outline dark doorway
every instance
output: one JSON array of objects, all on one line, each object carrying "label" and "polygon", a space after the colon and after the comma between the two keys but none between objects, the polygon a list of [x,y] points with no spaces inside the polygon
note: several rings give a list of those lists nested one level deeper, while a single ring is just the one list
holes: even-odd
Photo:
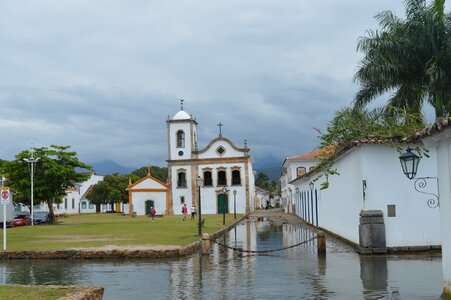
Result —
[{"label": "dark doorway", "polygon": [[226,194],[218,194],[218,214],[228,213],[229,212],[228,205],[228,195]]}]

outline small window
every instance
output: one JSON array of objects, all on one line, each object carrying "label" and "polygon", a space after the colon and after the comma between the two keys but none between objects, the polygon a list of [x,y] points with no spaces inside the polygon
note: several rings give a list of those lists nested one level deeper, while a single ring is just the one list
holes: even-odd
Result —
[{"label": "small window", "polygon": [[396,217],[396,205],[387,205],[387,217]]},{"label": "small window", "polygon": [[186,188],[187,186],[186,175],[184,171],[182,171],[178,172],[178,174],[177,187],[182,188]]},{"label": "small window", "polygon": [[218,171],[218,178],[217,185],[220,186],[225,186],[227,185],[226,172],[227,171],[220,170],[222,171]]},{"label": "small window", "polygon": [[306,168],[304,167],[298,167],[297,170],[297,177],[303,176],[306,172]]},{"label": "small window", "polygon": [[241,185],[241,183],[240,170],[233,170],[232,173],[232,185]]},{"label": "small window", "polygon": [[94,209],[94,205],[90,203],[89,205],[89,209]]},{"label": "small window", "polygon": [[204,174],[204,186],[211,186],[213,185],[212,178],[212,172],[210,171],[205,171]]},{"label": "small window", "polygon": [[72,209],[75,209],[75,200],[76,199],[72,198]]},{"label": "small window", "polygon": [[180,196],[180,203],[183,204],[185,203],[185,197],[184,196]]},{"label": "small window", "polygon": [[185,146],[185,135],[183,131],[184,130],[179,130],[179,132],[178,130],[176,134],[177,142],[177,148],[184,148]]},{"label": "small window", "polygon": [[224,147],[220,146],[219,146],[216,151],[219,155],[223,155],[225,152],[226,151]]},{"label": "small window", "polygon": [[86,201],[83,201],[81,207],[82,205],[82,209],[86,209],[87,205]]},{"label": "small window", "polygon": [[64,208],[67,209],[68,207],[68,202],[66,197],[64,200]]}]

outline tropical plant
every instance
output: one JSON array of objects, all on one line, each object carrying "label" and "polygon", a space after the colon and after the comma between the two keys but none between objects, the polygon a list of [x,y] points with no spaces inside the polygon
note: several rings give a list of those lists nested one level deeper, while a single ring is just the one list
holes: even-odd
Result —
[{"label": "tropical plant", "polygon": [[444,12],[445,0],[434,0],[428,5],[426,0],[406,0],[406,19],[399,18],[390,11],[385,11],[375,15],[381,27],[379,31],[368,30],[368,36],[361,38],[358,43],[357,50],[363,52],[364,56],[360,62],[354,80],[360,82],[360,88],[355,97],[355,106],[362,108],[378,96],[388,93],[392,93],[388,101],[389,106],[401,108],[407,112],[420,113],[425,100],[435,108],[436,117],[442,117],[450,113],[451,109],[451,15]]},{"label": "tropical plant", "polygon": [[[401,147],[411,135],[424,127],[424,121],[421,113],[408,113],[401,109],[392,107],[376,108],[370,111],[360,109],[355,108],[345,108],[337,112],[324,133],[317,129],[321,142],[319,159],[320,157],[321,162],[317,169],[324,171],[322,175],[317,177],[314,181],[318,180],[321,177],[325,175],[326,179],[321,186],[321,190],[328,187],[328,177],[332,175],[339,175],[337,169],[331,169],[337,155],[344,149],[351,147],[353,143],[360,142],[364,142],[384,144],[396,148],[401,151]],[[416,148],[417,152],[428,157],[427,149],[420,148]]]},{"label": "tropical plant", "polygon": [[[63,146],[51,145],[50,148],[44,147],[38,148],[34,148],[34,157],[39,158],[34,169],[34,198],[33,204],[46,203],[49,209],[50,220],[53,220],[53,203],[62,203],[62,199],[66,194],[68,189],[73,188],[75,183],[84,181],[88,179],[90,174],[77,172],[77,168],[81,168],[87,170],[91,170],[91,167],[79,161],[76,152],[68,151],[71,146]],[[14,203],[21,203],[30,207],[31,203],[31,182],[29,166],[24,160],[24,158],[29,158],[31,154],[29,150],[25,150],[15,156],[15,160],[9,161],[4,161],[1,167],[1,172],[7,177],[7,185],[14,190]]]}]

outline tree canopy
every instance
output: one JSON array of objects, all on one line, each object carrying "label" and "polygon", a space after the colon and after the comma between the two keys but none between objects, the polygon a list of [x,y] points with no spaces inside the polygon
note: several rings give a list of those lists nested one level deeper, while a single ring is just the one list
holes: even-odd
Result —
[{"label": "tree canopy", "polygon": [[[70,146],[62,146],[52,145],[49,147],[33,148],[34,153],[34,157],[39,158],[35,165],[33,178],[34,184],[34,199],[33,204],[47,203],[51,215],[53,215],[53,203],[61,203],[64,196],[69,188],[73,188],[76,182],[83,182],[89,178],[89,174],[76,172],[76,168],[81,168],[91,170],[92,168],[78,160],[76,152],[69,151]],[[15,160],[9,161],[4,161],[1,166],[1,172],[6,176],[7,180],[6,184],[14,190],[14,202],[23,204],[29,206],[31,205],[31,183],[29,163],[25,162],[23,158],[29,158],[31,154],[30,150],[25,150],[15,156]]]},{"label": "tree canopy", "polygon": [[406,19],[399,18],[390,11],[385,11],[376,15],[376,19],[379,21],[380,29],[376,31],[371,30],[367,31],[368,36],[364,37],[359,40],[357,49],[363,52],[364,56],[359,65],[354,79],[360,83],[360,88],[355,97],[355,107],[363,107],[378,96],[388,93],[392,93],[388,101],[389,106],[403,109],[407,112],[421,112],[424,100],[429,102],[435,109],[436,117],[443,117],[451,112],[451,15],[445,13],[444,8],[445,0],[434,0],[429,4],[424,0],[406,0]]},{"label": "tree canopy", "polygon": [[[128,194],[127,189],[130,176],[128,175],[119,175],[118,173],[114,173],[110,175],[106,175],[102,181],[100,181],[93,186],[90,192],[86,196],[90,203],[98,205],[101,204],[110,204],[112,212],[114,209],[114,203],[128,203]],[[132,179],[137,180],[138,176],[132,175]]]},{"label": "tree canopy", "polygon": [[[151,175],[157,179],[164,183],[167,181],[168,171],[167,167],[150,166]],[[138,176],[140,178],[144,178],[146,175],[147,177],[148,167],[142,167],[132,172],[131,174],[134,175]]]},{"label": "tree canopy", "polygon": [[268,191],[272,193],[278,193],[280,192],[280,188],[279,183],[275,180],[270,180],[268,176],[264,173],[260,171],[259,171],[255,179],[255,185]]}]

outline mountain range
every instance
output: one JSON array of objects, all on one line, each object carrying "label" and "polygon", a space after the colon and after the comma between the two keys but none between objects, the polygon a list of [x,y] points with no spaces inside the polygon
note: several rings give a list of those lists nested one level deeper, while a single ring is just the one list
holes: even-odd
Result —
[{"label": "mountain range", "polygon": [[[254,168],[256,172],[262,172],[266,174],[270,180],[278,180],[282,170],[280,159],[272,156],[268,156],[266,157],[258,158],[254,164]],[[103,161],[93,162],[89,164],[93,167],[94,173],[104,175],[115,173],[124,174],[129,174],[137,168],[119,165],[115,161],[111,160],[101,160]]]}]

